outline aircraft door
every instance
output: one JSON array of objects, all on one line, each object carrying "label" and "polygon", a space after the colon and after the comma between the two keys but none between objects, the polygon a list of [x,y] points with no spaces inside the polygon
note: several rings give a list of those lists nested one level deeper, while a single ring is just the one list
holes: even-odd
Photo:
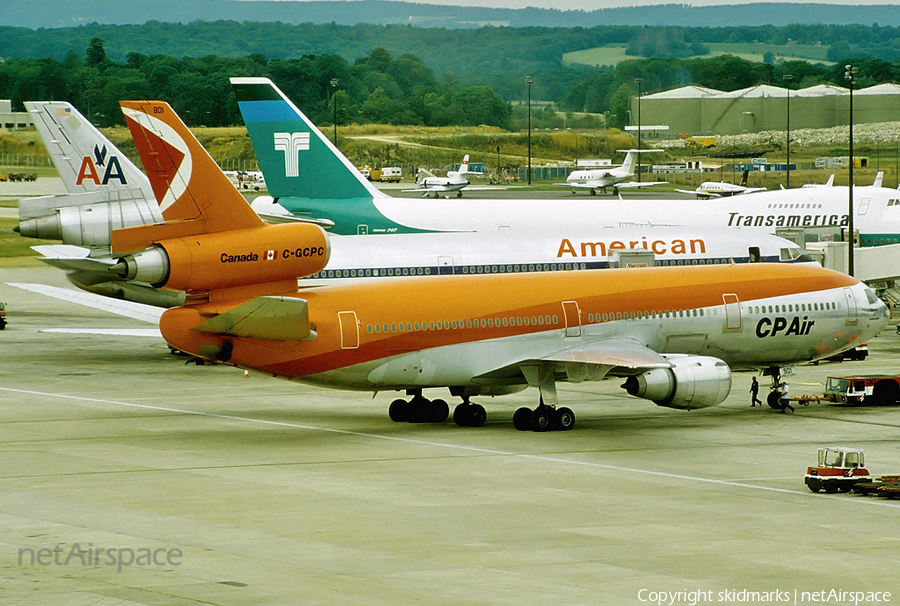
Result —
[{"label": "aircraft door", "polygon": [[438,269],[439,275],[452,275],[454,272],[454,262],[452,256],[443,255],[438,257]]},{"label": "aircraft door", "polygon": [[749,247],[748,254],[749,263],[758,263],[761,261],[761,257],[760,248],[755,246],[751,246],[753,247]]},{"label": "aircraft door", "polygon": [[368,235],[368,225],[364,224],[358,224],[357,229],[357,234],[360,235]]},{"label": "aircraft door", "polygon": [[581,311],[576,301],[564,301],[562,303],[564,322],[565,320],[565,337],[581,337]]},{"label": "aircraft door", "polygon": [[359,327],[357,317],[355,311],[342,311],[338,313],[341,338],[341,345],[342,349],[355,349],[359,347]]},{"label": "aircraft door", "polygon": [[843,290],[848,314],[847,318],[848,324],[856,324],[858,319],[858,312],[856,300],[851,289],[849,288],[844,288]]},{"label": "aircraft door", "polygon": [[723,300],[725,305],[726,319],[726,329],[736,330],[741,328],[742,321],[741,314],[740,303],[736,294],[723,294]]},{"label": "aircraft door", "polygon": [[870,205],[871,201],[871,197],[861,197],[858,209],[858,215],[866,215]]}]

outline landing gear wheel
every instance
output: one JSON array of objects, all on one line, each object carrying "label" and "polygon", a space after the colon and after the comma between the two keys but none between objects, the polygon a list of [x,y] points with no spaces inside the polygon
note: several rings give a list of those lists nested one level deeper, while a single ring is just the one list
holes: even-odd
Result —
[{"label": "landing gear wheel", "polygon": [[462,198],[463,196],[462,192],[460,191],[458,191],[456,195],[457,198]]},{"label": "landing gear wheel", "polygon": [[441,399],[437,399],[431,402],[432,422],[438,423],[442,423],[446,421],[449,415],[449,407],[447,402]]},{"label": "landing gear wheel", "polygon": [[392,421],[397,422],[404,422],[408,420],[410,410],[409,403],[402,399],[397,399],[392,402],[389,407],[389,416]]},{"label": "landing gear wheel", "polygon": [[572,410],[568,408],[561,408],[556,411],[556,424],[560,430],[567,431],[572,429],[575,424],[575,416]]},{"label": "landing gear wheel", "polygon": [[467,402],[463,402],[454,409],[453,418],[457,425],[463,427],[480,427],[484,425],[486,421],[486,412],[484,408],[477,404],[472,404]]},{"label": "landing gear wheel", "polygon": [[770,391],[767,397],[767,403],[770,408],[777,409],[781,408],[779,401],[781,394],[779,391]]},{"label": "landing gear wheel", "polygon": [[416,396],[408,403],[409,409],[407,420],[411,423],[421,423],[430,422],[433,417],[433,413],[432,402],[421,396]]},{"label": "landing gear wheel", "polygon": [[515,428],[520,431],[530,431],[533,427],[533,411],[525,407],[517,409],[514,414],[513,421]]},{"label": "landing gear wheel", "polygon": [[553,411],[547,407],[540,406],[533,413],[533,430],[536,432],[544,432],[550,430]]}]

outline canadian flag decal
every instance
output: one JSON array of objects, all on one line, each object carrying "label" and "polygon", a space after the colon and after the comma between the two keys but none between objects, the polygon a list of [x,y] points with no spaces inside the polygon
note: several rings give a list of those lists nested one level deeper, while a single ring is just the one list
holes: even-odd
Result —
[{"label": "canadian flag decal", "polygon": [[266,250],[265,260],[268,261],[275,260],[277,255],[277,251],[275,250],[268,250],[267,252]]}]

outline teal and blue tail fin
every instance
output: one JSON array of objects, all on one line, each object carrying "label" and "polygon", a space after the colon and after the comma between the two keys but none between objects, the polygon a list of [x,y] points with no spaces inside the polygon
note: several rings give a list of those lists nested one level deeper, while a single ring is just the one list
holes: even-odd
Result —
[{"label": "teal and blue tail fin", "polygon": [[286,96],[267,78],[230,78],[236,97],[270,195],[276,198],[304,198],[316,200],[338,200],[387,197],[366,180],[354,166]]}]

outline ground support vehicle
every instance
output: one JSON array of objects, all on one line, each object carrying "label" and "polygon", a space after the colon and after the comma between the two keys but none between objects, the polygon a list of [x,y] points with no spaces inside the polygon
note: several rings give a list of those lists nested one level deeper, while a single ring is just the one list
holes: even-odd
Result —
[{"label": "ground support vehicle", "polygon": [[398,167],[386,167],[381,169],[370,169],[368,178],[372,181],[385,182],[400,182],[402,175],[402,169]]},{"label": "ground support vehicle", "polygon": [[864,452],[858,449],[839,447],[827,447],[818,449],[816,466],[808,467],[805,477],[805,483],[811,492],[818,492],[824,489],[826,493],[849,492],[860,481],[871,481],[872,477],[865,467]]},{"label": "ground support vehicle", "polygon": [[5,303],[0,302],[0,330],[6,329],[7,321]]},{"label": "ground support vehicle", "polygon": [[900,375],[850,375],[846,376],[833,376],[827,377],[824,395],[825,400],[837,403],[861,403],[890,405],[900,403]]},{"label": "ground support vehicle", "polygon": [[855,485],[853,489],[854,493],[859,494],[877,496],[882,496],[890,498],[900,498],[900,475],[888,475],[881,476],[871,481],[860,482]]}]

